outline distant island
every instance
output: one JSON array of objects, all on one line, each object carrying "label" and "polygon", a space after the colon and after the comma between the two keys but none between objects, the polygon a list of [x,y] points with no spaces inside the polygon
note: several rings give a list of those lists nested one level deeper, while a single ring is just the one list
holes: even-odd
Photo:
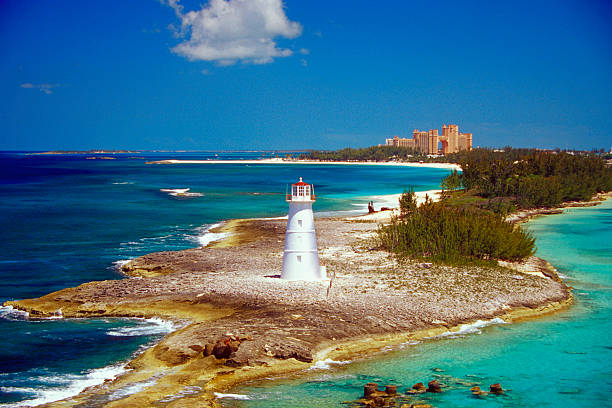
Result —
[{"label": "distant island", "polygon": [[55,155],[76,154],[113,154],[136,153],[142,153],[142,150],[95,150],[73,151],[58,150],[56,151],[51,151],[39,152],[27,153],[30,155]]}]

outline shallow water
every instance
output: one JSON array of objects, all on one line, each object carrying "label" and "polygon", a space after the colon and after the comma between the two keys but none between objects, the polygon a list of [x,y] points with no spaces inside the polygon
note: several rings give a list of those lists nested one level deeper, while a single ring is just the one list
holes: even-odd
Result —
[{"label": "shallow water", "polygon": [[[537,236],[538,256],[550,261],[566,277],[566,282],[574,287],[575,305],[564,311],[550,316],[515,324],[494,324],[469,334],[428,341],[384,353],[372,359],[315,371],[296,379],[280,379],[238,388],[229,392],[241,395],[249,400],[222,399],[225,407],[338,407],[343,402],[357,399],[363,394],[363,384],[373,381],[381,384],[396,384],[400,393],[417,382],[426,382],[436,379],[447,386],[442,394],[425,394],[405,402],[423,401],[436,407],[592,407],[612,406],[610,395],[612,388],[612,259],[612,199],[597,207],[569,209],[566,214],[541,217],[529,222],[527,228]],[[498,382],[508,391],[502,396],[473,397],[468,389],[474,384],[488,391],[489,384]]]},{"label": "shallow water", "polygon": [[[364,212],[371,195],[395,194],[410,186],[418,190],[436,189],[448,170],[404,167],[263,164],[151,165],[145,161],[168,159],[252,159],[262,157],[262,153],[157,153],[116,155],[116,160],[87,160],[84,156],[68,155],[34,156],[21,153],[0,153],[0,225],[4,226],[0,239],[0,301],[37,297],[56,290],[94,280],[121,279],[116,266],[122,261],[155,251],[184,249],[204,244],[213,236],[206,231],[214,224],[225,219],[248,217],[274,217],[286,215],[287,207],[284,197],[286,186],[301,177],[314,184],[318,200],[314,207],[317,214]],[[122,370],[122,363],[139,351],[143,345],[156,341],[172,328],[162,322],[115,319],[91,319],[28,320],[8,309],[0,309],[0,333],[10,333],[0,351],[0,405],[33,404],[74,394],[81,388],[111,377]],[[197,195],[184,197],[172,195],[170,190],[186,188]],[[376,202],[378,208],[387,203]]]}]

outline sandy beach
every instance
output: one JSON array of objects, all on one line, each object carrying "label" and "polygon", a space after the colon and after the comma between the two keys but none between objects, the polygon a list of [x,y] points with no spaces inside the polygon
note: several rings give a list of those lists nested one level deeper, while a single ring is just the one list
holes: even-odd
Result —
[{"label": "sandy beach", "polygon": [[358,161],[327,161],[305,160],[287,160],[279,158],[268,158],[270,159],[247,160],[179,160],[177,159],[154,161],[147,162],[147,164],[290,164],[313,165],[329,164],[330,165],[361,165],[384,166],[394,166],[417,167],[436,168],[454,170],[462,170],[459,165],[452,163],[437,163],[415,162],[380,162]]},{"label": "sandy beach", "polygon": [[[217,406],[215,392],[225,392],[235,385],[250,379],[300,372],[325,359],[348,360],[366,357],[386,347],[458,330],[459,325],[499,318],[509,322],[553,312],[571,304],[571,294],[548,263],[533,257],[521,265],[507,264],[503,267],[453,267],[410,262],[402,263],[377,247],[374,231],[393,212],[383,211],[369,215],[346,218],[318,218],[316,222],[321,262],[326,266],[330,279],[320,282],[287,282],[279,279],[286,221],[282,219],[233,220],[224,223],[213,232],[226,232],[228,237],[202,248],[148,254],[121,267],[129,279],[93,282],[49,294],[40,298],[5,303],[36,317],[54,317],[60,309],[64,317],[120,316],[125,317],[159,317],[175,321],[179,329],[129,363],[130,371],[115,380],[84,391],[76,397],[50,404],[65,407],[105,400],[110,407],[149,406],[164,400],[171,407]],[[231,346],[231,351],[209,355],[216,348],[223,349]]]}]

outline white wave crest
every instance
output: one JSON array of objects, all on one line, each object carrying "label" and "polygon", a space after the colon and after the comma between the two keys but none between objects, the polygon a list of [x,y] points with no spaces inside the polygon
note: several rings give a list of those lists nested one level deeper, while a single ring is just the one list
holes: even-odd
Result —
[{"label": "white wave crest", "polygon": [[214,393],[217,398],[230,398],[240,400],[248,400],[251,398],[247,395],[241,394],[227,394],[215,392],[216,393]]},{"label": "white wave crest", "polygon": [[16,309],[11,306],[0,306],[0,318],[8,320],[24,320],[29,318],[29,313],[22,311]]},{"label": "white wave crest", "polygon": [[434,337],[434,338],[449,337],[451,338],[463,336],[469,334],[478,334],[482,333],[481,329],[488,326],[498,324],[508,324],[503,319],[499,318],[495,318],[487,321],[477,320],[476,322],[469,324],[460,325],[459,330],[455,331],[450,331],[446,332]]},{"label": "white wave crest", "polygon": [[124,181],[122,182],[114,182],[111,184],[117,185],[121,185],[134,184],[134,182]]},{"label": "white wave crest", "polygon": [[125,260],[119,260],[112,262],[114,269],[121,270],[121,267],[130,262],[131,260],[132,259],[127,259]]},{"label": "white wave crest", "polygon": [[163,320],[158,318],[152,318],[148,319],[138,319],[140,323],[136,326],[118,328],[107,331],[106,335],[120,337],[128,337],[145,336],[170,333],[176,329],[176,327],[172,322]]},{"label": "white wave crest", "polygon": [[338,361],[327,358],[328,359],[318,361],[312,366],[308,369],[310,370],[314,370],[331,369],[333,364],[334,365],[342,365],[350,363],[350,360],[342,361]]},{"label": "white wave crest", "polygon": [[230,234],[226,232],[219,233],[211,232],[211,230],[222,225],[219,223],[211,225],[198,228],[201,232],[196,238],[198,244],[204,247],[208,245],[213,242],[218,241],[229,236]]},{"label": "white wave crest", "polygon": [[16,407],[14,406],[29,407],[44,404],[68,398],[77,395],[86,388],[101,384],[106,380],[111,380],[127,371],[123,364],[119,364],[96,369],[92,369],[81,375],[73,375],[52,376],[47,379],[44,377],[40,378],[43,382],[59,384],[57,387],[42,388],[24,387],[0,387],[0,392],[8,392],[28,394],[34,397],[15,404],[0,404],[0,407]]},{"label": "white wave crest", "polygon": [[190,188],[183,188],[181,189],[160,189],[161,192],[163,192],[167,193],[172,196],[177,197],[200,197],[204,195],[202,193],[194,192],[189,192]]}]

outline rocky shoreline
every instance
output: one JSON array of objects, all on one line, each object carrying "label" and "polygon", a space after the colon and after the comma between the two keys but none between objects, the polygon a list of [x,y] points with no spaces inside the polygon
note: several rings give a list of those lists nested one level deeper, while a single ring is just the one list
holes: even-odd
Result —
[{"label": "rocky shoreline", "polygon": [[[183,322],[183,326],[129,363],[130,371],[114,381],[86,390],[77,396],[47,406],[150,406],[163,402],[167,407],[216,406],[215,392],[222,392],[243,381],[307,369],[315,362],[329,358],[340,360],[359,358],[376,352],[385,346],[439,335],[466,323],[498,317],[512,321],[555,311],[571,303],[571,293],[547,262],[534,257],[521,265],[509,264],[498,267],[454,267],[399,261],[378,248],[374,238],[379,222],[357,217],[348,219],[316,219],[321,260],[332,279],[324,282],[287,282],[279,279],[286,221],[281,219],[259,220],[232,220],[219,228],[231,236],[204,248],[148,254],[121,267],[128,279],[93,282],[49,294],[40,298],[4,303],[29,313],[31,317],[91,317],[110,316],[133,317],[160,317]],[[147,385],[140,391],[112,401],[108,395],[137,384]]]}]

